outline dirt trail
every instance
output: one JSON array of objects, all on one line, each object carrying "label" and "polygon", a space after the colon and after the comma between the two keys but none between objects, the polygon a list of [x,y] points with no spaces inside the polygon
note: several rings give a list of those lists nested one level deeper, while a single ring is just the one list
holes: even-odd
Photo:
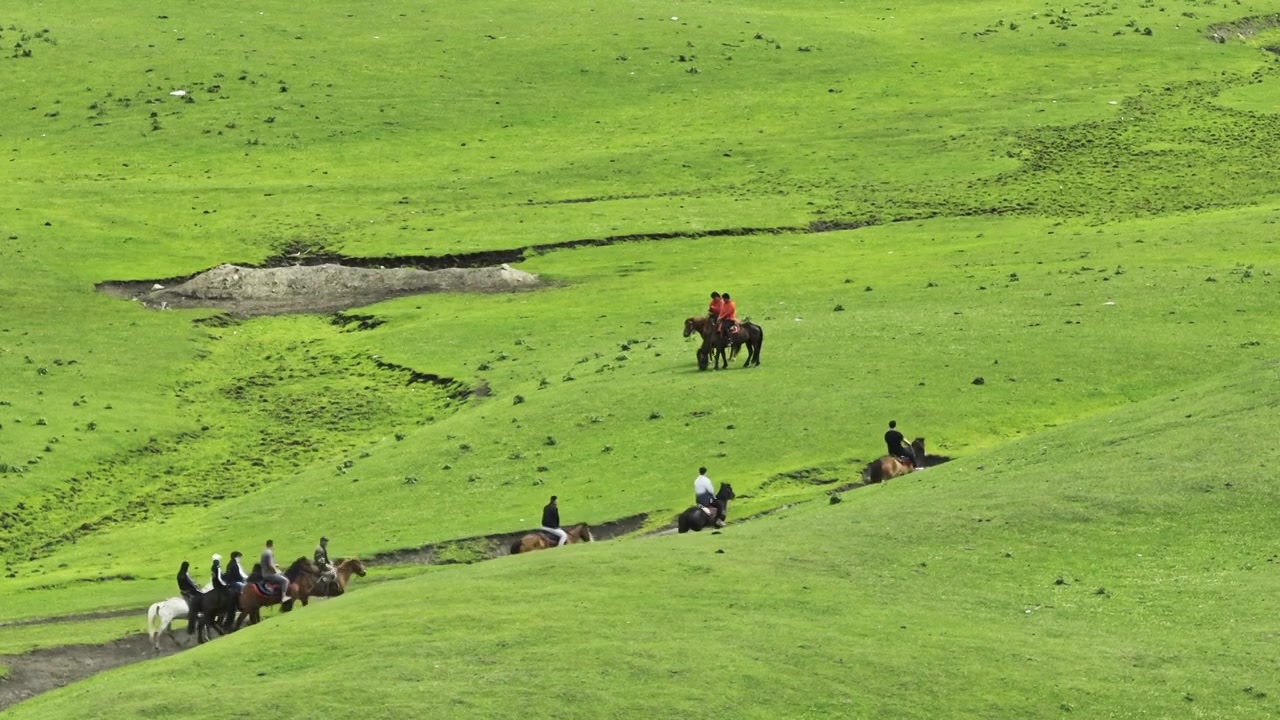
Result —
[{"label": "dirt trail", "polygon": [[[154,650],[146,634],[138,634],[100,645],[73,645],[37,650],[22,655],[0,656],[0,666],[8,667],[8,676],[0,679],[0,711],[29,698],[113,668],[156,657],[171,655],[196,645],[177,646],[166,638],[161,638],[161,651]],[[520,531],[465,538],[377,554],[367,559],[366,564],[372,566],[398,564],[448,564],[483,561],[507,555],[511,542],[527,533],[528,529]],[[45,618],[36,618],[0,623],[0,628],[65,623],[135,616],[141,621],[146,616],[146,608],[134,610],[103,611]],[[643,513],[591,527],[593,535],[599,542],[634,532],[642,527],[649,515]],[[459,548],[467,550],[466,559],[455,559]],[[174,633],[184,641],[187,637],[181,629]]]},{"label": "dirt trail", "polygon": [[152,648],[146,635],[135,635],[101,645],[74,645],[33,651],[24,655],[0,657],[0,664],[8,667],[8,675],[0,680],[0,711],[29,698],[110,669],[150,658],[173,654],[181,650],[171,643],[162,644],[162,650],[158,652]]}]

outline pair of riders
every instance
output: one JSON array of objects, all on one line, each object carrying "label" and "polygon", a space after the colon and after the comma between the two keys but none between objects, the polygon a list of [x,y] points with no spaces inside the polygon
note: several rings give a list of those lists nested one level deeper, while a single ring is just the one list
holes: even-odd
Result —
[{"label": "pair of riders", "polygon": [[713,483],[707,475],[707,468],[700,466],[698,477],[694,480],[695,502],[699,507],[710,509],[715,519],[715,527],[723,527],[725,515],[723,506],[715,494]]},{"label": "pair of riders", "polygon": [[905,441],[903,434],[896,429],[896,421],[892,420],[889,423],[889,428],[884,437],[887,446],[888,454],[910,464],[914,468],[922,468],[922,458],[918,458],[913,447]]},{"label": "pair of riders", "polygon": [[729,293],[712,292],[708,312],[709,318],[714,322],[718,323],[718,329],[721,334],[726,336],[730,334],[737,325],[736,306]]}]

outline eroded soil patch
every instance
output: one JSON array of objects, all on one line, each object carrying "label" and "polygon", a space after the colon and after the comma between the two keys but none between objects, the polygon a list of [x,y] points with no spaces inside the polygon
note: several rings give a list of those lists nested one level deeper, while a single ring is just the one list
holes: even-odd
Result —
[{"label": "eroded soil patch", "polygon": [[407,295],[447,292],[511,292],[533,289],[541,284],[537,276],[503,265],[496,267],[425,270],[413,267],[371,268],[326,263],[315,265],[257,268],[226,264],[170,284],[151,281],[98,283],[97,290],[114,296],[134,300],[153,308],[214,308],[240,316],[335,312]]},{"label": "eroded soil patch", "polygon": [[15,656],[0,656],[0,664],[8,667],[8,675],[0,680],[0,711],[29,698],[107,670],[149,658],[173,654],[181,649],[170,643],[162,644],[160,652],[154,649],[146,635],[135,635],[101,645],[74,645],[38,650]]},{"label": "eroded soil patch", "polygon": [[1217,43],[1225,43],[1231,39],[1237,39],[1244,40],[1266,30],[1280,25],[1280,14],[1252,16],[1232,21],[1210,25],[1205,32],[1207,39]]}]

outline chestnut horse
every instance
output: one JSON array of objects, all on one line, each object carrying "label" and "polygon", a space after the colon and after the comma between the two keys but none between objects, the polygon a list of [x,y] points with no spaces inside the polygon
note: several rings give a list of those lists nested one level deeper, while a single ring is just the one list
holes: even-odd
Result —
[{"label": "chestnut horse", "polygon": [[333,575],[322,575],[310,593],[310,597],[327,598],[343,595],[353,573],[363,578],[366,574],[367,570],[363,562],[356,558],[339,559],[335,565]]},{"label": "chestnut horse", "polygon": [[724,361],[724,367],[728,368],[728,360],[725,353],[726,342],[719,332],[717,323],[706,316],[697,316],[687,318],[684,325],[683,337],[688,338],[696,331],[702,337],[703,343],[697,353],[699,370],[705,370],[711,355],[714,351],[715,369],[720,369],[720,362]]},{"label": "chestnut horse", "polygon": [[[542,531],[536,531],[524,535],[513,542],[510,548],[510,554],[526,553],[532,551],[557,547],[557,540],[551,538],[549,534]],[[564,528],[568,536],[565,545],[577,542],[590,542],[594,540],[588,524],[581,524]]]},{"label": "chestnut horse", "polygon": [[[862,479],[864,483],[878,483],[913,472],[917,467],[911,460],[890,455],[886,455],[868,464],[862,472]],[[925,445],[925,438],[916,438],[911,444],[912,451],[920,463],[918,467],[923,468],[926,462]]]},{"label": "chestnut horse", "polygon": [[[316,580],[317,570],[311,560],[305,557],[300,557],[283,573],[289,581],[288,593],[291,600],[282,607],[282,611],[286,612],[292,609],[293,600],[299,600],[306,605]],[[247,618],[251,624],[259,623],[261,608],[280,603],[280,596],[264,597],[255,589],[256,579],[252,577],[240,593],[238,603],[240,614],[235,623],[235,629],[239,629]]]}]

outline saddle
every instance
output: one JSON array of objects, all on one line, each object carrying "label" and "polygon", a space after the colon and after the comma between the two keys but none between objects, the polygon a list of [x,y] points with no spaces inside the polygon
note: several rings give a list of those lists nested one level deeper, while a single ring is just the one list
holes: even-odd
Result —
[{"label": "saddle", "polygon": [[277,583],[263,580],[250,583],[250,586],[259,597],[266,600],[279,600],[282,596],[282,590]]},{"label": "saddle", "polygon": [[717,507],[705,505],[699,505],[698,508],[705,513],[712,519],[715,519],[718,515]]},{"label": "saddle", "polygon": [[554,546],[559,543],[559,536],[556,534],[539,528],[535,531]]}]

